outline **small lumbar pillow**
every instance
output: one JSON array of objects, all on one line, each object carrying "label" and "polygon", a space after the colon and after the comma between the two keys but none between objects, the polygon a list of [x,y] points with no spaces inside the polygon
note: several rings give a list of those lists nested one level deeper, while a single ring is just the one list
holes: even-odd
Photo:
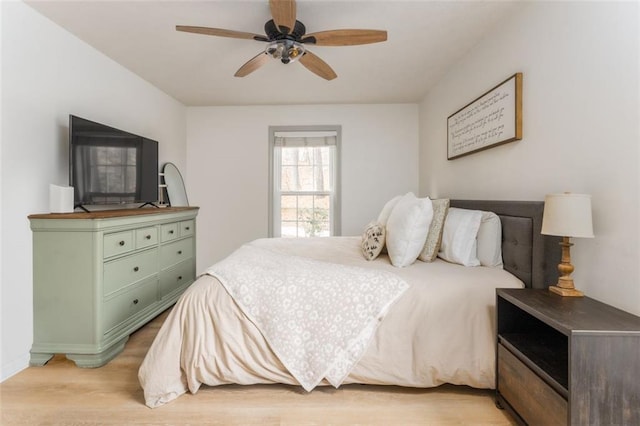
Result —
[{"label": "small lumbar pillow", "polygon": [[441,243],[444,223],[450,202],[450,199],[432,199],[433,211],[433,217],[425,244],[422,251],[417,258],[425,262],[432,262],[437,256]]},{"label": "small lumbar pillow", "polygon": [[368,224],[363,233],[361,245],[362,252],[365,258],[370,261],[378,257],[381,252],[385,242],[385,227],[375,221]]},{"label": "small lumbar pillow", "polygon": [[433,216],[433,209],[431,200],[427,198],[418,199],[413,193],[409,192],[400,199],[393,209],[388,219],[386,229],[386,244],[390,259],[393,266],[400,267],[408,266],[414,263],[424,246]]},{"label": "small lumbar pillow", "polygon": [[476,240],[482,217],[482,212],[478,210],[470,210],[455,208],[449,208],[445,221],[440,251],[437,256],[449,262],[460,264],[466,266],[479,266],[480,263],[477,257],[477,240]]},{"label": "small lumbar pillow", "polygon": [[386,226],[388,220],[394,207],[399,201],[403,196],[399,195],[386,202],[378,217],[377,222],[383,226]]},{"label": "small lumbar pillow", "polygon": [[483,211],[480,225],[477,236],[477,256],[481,265],[491,267],[503,269],[503,265],[501,247],[502,243],[501,224],[499,216],[493,212]]}]

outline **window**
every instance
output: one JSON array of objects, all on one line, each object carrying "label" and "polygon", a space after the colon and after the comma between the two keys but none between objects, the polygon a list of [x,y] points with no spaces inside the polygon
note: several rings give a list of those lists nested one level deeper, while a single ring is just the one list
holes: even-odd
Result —
[{"label": "window", "polygon": [[340,130],[339,126],[323,126],[321,127],[270,127],[270,134],[270,224],[269,235],[277,237],[306,237],[340,235],[339,186],[339,144]]}]

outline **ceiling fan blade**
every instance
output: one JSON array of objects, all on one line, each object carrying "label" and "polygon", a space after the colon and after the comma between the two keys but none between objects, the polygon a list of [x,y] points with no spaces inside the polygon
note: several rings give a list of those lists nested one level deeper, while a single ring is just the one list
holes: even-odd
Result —
[{"label": "ceiling fan blade", "polygon": [[305,35],[302,39],[302,43],[313,43],[319,46],[343,46],[369,44],[373,43],[382,42],[387,40],[387,32],[383,30],[349,29],[344,29],[340,30],[333,30],[317,32]]},{"label": "ceiling fan blade", "polygon": [[275,23],[283,34],[289,34],[293,29],[296,22],[296,4],[295,0],[269,0],[270,8],[273,19]]},{"label": "ceiling fan blade", "polygon": [[331,67],[325,62],[317,56],[308,50],[306,50],[305,54],[298,61],[309,70],[319,76],[327,80],[331,80],[336,79],[337,75]]},{"label": "ceiling fan blade", "polygon": [[269,61],[272,58],[264,52],[262,52],[257,55],[248,61],[242,66],[240,67],[234,75],[236,77],[244,77],[253,72],[260,67]]},{"label": "ceiling fan blade", "polygon": [[187,32],[200,34],[216,36],[233,38],[246,39],[250,39],[260,41],[269,41],[265,36],[252,33],[242,32],[238,31],[214,28],[206,27],[191,26],[187,26],[177,25],[176,28],[177,31]]}]

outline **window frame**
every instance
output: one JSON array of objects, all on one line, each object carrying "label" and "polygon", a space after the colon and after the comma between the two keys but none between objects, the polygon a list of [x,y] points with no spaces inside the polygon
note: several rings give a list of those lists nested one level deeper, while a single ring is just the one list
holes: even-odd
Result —
[{"label": "window frame", "polygon": [[[280,194],[279,188],[275,188],[275,184],[280,181],[275,177],[275,161],[276,159],[274,154],[276,134],[281,132],[304,133],[325,132],[335,132],[336,136],[334,172],[335,180],[333,183],[334,190],[330,202],[331,206],[332,220],[330,223],[330,236],[341,236],[341,129],[341,125],[306,125],[304,126],[269,126],[269,170],[268,191],[269,195],[268,206],[268,237],[280,237],[280,235],[275,235],[276,227],[275,220],[281,216],[275,211],[280,205],[279,201],[276,201],[276,194]],[[321,192],[309,192],[309,194],[318,195],[322,195]],[[302,191],[298,195],[306,195]]]}]

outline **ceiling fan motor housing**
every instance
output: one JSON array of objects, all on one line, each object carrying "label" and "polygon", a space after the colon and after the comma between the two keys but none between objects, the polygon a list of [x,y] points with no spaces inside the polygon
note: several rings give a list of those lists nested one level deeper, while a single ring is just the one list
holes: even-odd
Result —
[{"label": "ceiling fan motor housing", "polygon": [[300,42],[302,37],[306,32],[306,28],[303,23],[297,20],[294,27],[292,31],[286,34],[281,32],[276,25],[273,19],[266,22],[264,27],[265,33],[269,39],[269,41],[284,39],[287,39]]}]

